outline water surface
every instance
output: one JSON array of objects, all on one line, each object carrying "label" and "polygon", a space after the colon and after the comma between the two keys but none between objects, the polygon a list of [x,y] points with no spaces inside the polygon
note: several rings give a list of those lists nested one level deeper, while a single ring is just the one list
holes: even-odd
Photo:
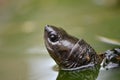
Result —
[{"label": "water surface", "polygon": [[98,53],[115,47],[119,47],[119,45],[115,45],[107,43],[102,42],[100,38],[100,37],[104,37],[111,40],[119,43],[120,41],[119,30],[120,32],[120,12],[119,3],[117,4],[111,4],[102,2],[101,6],[100,4],[99,6],[99,0],[88,0],[84,1],[80,0],[48,0],[50,1],[44,0],[9,0],[1,0],[0,3],[0,80],[55,80],[57,77],[58,72],[54,71],[51,67],[55,66],[55,63],[51,58],[47,52],[44,45],[43,32],[44,34],[44,25],[49,24],[64,28],[68,33],[79,38],[82,38],[86,40]]}]

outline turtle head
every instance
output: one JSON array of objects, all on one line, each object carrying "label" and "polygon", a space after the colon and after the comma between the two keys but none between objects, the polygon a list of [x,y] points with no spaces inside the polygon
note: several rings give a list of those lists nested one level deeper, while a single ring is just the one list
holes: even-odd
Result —
[{"label": "turtle head", "polygon": [[80,39],[80,40],[75,37],[72,36],[67,33],[61,28],[56,27],[51,25],[46,25],[45,28],[44,36],[45,42],[46,47],[48,51],[51,56],[59,66],[61,68],[69,69],[78,67],[87,65],[93,63],[91,64],[96,64],[99,60],[98,61],[98,57],[94,49],[82,39]]},{"label": "turtle head", "polygon": [[65,32],[62,28],[60,28],[50,25],[46,25],[45,27],[44,34],[45,44],[48,51],[51,56],[55,61],[58,65],[63,66],[62,62],[64,62],[67,57],[68,57],[71,50],[78,40],[78,39],[72,36],[71,36]]}]

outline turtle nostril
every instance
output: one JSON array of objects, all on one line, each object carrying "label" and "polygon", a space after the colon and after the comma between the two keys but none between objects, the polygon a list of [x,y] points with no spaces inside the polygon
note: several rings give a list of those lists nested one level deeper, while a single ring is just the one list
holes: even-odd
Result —
[{"label": "turtle nostril", "polygon": [[48,23],[47,25],[46,23],[45,27],[49,27]]},{"label": "turtle nostril", "polygon": [[45,25],[45,31],[49,26],[50,25]]},{"label": "turtle nostril", "polygon": [[44,27],[45,31],[50,32],[55,31],[53,26],[49,25],[45,25],[45,29]]},{"label": "turtle nostril", "polygon": [[49,31],[50,25],[45,25],[45,31]]}]

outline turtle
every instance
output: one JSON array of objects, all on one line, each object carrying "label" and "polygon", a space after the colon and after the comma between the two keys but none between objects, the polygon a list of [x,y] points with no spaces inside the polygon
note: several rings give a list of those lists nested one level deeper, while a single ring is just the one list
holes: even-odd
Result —
[{"label": "turtle", "polygon": [[87,43],[84,39],[79,39],[69,34],[63,29],[62,28],[51,25],[45,25],[44,32],[44,39],[45,45],[47,50],[50,55],[54,60],[59,67],[60,70],[78,70],[78,69],[82,70],[88,68],[95,67],[93,66],[100,65],[100,63],[102,67],[107,69],[112,68],[120,67],[120,48],[116,48],[111,50],[107,50],[107,51],[100,53],[102,54],[97,54],[95,50],[93,49],[91,45]]}]

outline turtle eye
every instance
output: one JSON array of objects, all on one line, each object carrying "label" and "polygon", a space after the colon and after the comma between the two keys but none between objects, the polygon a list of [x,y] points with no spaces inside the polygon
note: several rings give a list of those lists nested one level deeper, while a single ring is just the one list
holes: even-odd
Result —
[{"label": "turtle eye", "polygon": [[59,38],[57,34],[50,34],[49,37],[50,41],[52,42],[56,42],[60,39]]}]

